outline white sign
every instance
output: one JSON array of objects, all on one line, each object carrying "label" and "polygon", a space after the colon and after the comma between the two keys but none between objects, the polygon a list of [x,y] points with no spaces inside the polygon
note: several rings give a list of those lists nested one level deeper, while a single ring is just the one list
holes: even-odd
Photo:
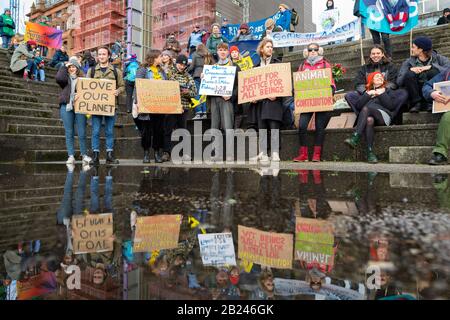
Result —
[{"label": "white sign", "polygon": [[215,65],[213,66],[205,66],[203,70],[203,76],[200,87],[199,94],[209,96],[225,96],[227,97],[232,96],[235,81],[236,71],[236,66],[221,66]]},{"label": "white sign", "polygon": [[324,45],[333,42],[345,40],[352,38],[359,40],[361,32],[360,29],[361,24],[359,19],[342,26],[337,27],[330,31],[326,31],[315,33],[301,33],[279,32],[273,33],[272,37],[275,47],[306,46],[311,43],[317,43],[320,45]]},{"label": "white sign", "polygon": [[200,247],[200,251],[202,259],[204,266],[214,266],[218,267],[223,266],[236,266],[235,249],[234,250],[233,238],[231,233],[221,233],[219,234],[199,234],[198,236]]},{"label": "white sign", "polygon": [[320,24],[321,30],[318,31],[326,31],[328,32],[332,30],[339,25],[339,10],[337,9],[332,9],[334,10],[329,10],[322,12],[320,19]]}]

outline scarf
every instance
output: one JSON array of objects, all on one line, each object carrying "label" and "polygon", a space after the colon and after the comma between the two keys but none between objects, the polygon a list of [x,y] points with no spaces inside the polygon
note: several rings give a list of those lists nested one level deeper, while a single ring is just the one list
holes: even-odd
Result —
[{"label": "scarf", "polygon": [[76,86],[78,81],[78,77],[75,75],[70,75],[71,82],[70,80],[71,85],[70,100],[68,104],[66,106],[66,111],[69,112],[73,110],[73,101],[75,100],[75,96]]},{"label": "scarf", "polygon": [[309,57],[307,58],[307,62],[312,66],[313,66],[318,63],[322,61],[323,60],[323,56],[317,56],[313,57]]},{"label": "scarf", "polygon": [[153,79],[156,80],[162,80],[162,77],[160,73],[158,68],[154,66],[151,66],[150,69],[153,73]]}]

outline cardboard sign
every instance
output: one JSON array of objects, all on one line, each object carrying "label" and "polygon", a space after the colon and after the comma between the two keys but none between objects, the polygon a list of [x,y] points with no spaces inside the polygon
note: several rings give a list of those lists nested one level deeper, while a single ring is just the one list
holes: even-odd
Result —
[{"label": "cardboard sign", "polygon": [[155,80],[147,79],[136,79],[136,84],[138,108],[138,113],[145,114],[183,114],[183,108],[181,102],[180,84],[176,81]]},{"label": "cardboard sign", "polygon": [[258,264],[280,269],[292,269],[293,237],[291,234],[279,234],[260,231],[256,229],[238,226],[239,249],[238,254],[239,258],[248,261]]},{"label": "cardboard sign", "polygon": [[309,264],[319,264],[329,266],[334,266],[334,225],[328,222],[313,219],[301,218],[297,217],[296,222],[295,260],[303,261]]},{"label": "cardboard sign", "polygon": [[110,214],[86,215],[74,216],[72,220],[73,240],[73,245],[74,253],[77,254],[94,253],[109,252],[113,251],[113,216],[111,212]]},{"label": "cardboard sign", "polygon": [[201,255],[204,266],[213,266],[217,267],[226,266],[236,266],[235,252],[234,247],[232,233],[222,233],[220,234],[200,234],[198,235],[200,250]]},{"label": "cardboard sign", "polygon": [[356,114],[352,113],[344,113],[339,116],[331,118],[327,127],[327,129],[336,129],[353,128],[355,124],[357,118]]},{"label": "cardboard sign", "polygon": [[199,92],[200,95],[213,96],[228,97],[232,96],[235,81],[236,69],[238,69],[234,66],[230,66],[206,65],[203,70],[203,76],[200,87]]},{"label": "cardboard sign", "polygon": [[449,112],[450,110],[450,81],[446,81],[446,82],[435,83],[434,85],[434,89],[440,91],[447,99],[446,103],[439,103],[435,101],[434,100],[433,107],[433,113],[442,113]]},{"label": "cardboard sign", "polygon": [[334,101],[331,87],[332,81],[332,73],[330,68],[325,69],[321,69],[294,73],[295,103],[295,113],[324,112],[329,111],[333,111]]},{"label": "cardboard sign", "polygon": [[239,90],[238,103],[241,104],[269,98],[282,97],[288,97],[292,95],[292,88],[291,63],[282,63],[280,64],[271,64],[267,66],[261,67],[239,72],[238,77]]},{"label": "cardboard sign", "polygon": [[155,250],[172,249],[177,248],[180,230],[180,226],[182,218],[181,215],[162,215],[158,216],[142,217],[137,218],[134,244],[133,248],[134,252],[151,252]]},{"label": "cardboard sign", "polygon": [[116,88],[116,84],[115,80],[99,79],[79,78],[77,84],[77,98],[74,107],[75,113],[91,115],[110,116],[115,116],[116,100],[115,92]]}]

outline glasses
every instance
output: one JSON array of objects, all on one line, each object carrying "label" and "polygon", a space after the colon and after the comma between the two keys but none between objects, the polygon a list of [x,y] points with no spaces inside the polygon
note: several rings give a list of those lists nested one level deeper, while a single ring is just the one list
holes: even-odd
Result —
[{"label": "glasses", "polygon": [[316,52],[319,52],[319,48],[310,48],[309,47],[308,52],[314,52],[312,51]]}]

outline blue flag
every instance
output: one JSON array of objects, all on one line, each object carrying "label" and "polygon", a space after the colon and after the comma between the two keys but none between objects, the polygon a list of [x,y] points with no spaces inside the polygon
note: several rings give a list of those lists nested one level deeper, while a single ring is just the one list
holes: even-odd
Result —
[{"label": "blue flag", "polygon": [[418,23],[419,19],[418,0],[357,0],[359,7],[358,13],[361,15],[363,22],[369,29],[384,33],[393,34],[405,34],[411,31]]}]

